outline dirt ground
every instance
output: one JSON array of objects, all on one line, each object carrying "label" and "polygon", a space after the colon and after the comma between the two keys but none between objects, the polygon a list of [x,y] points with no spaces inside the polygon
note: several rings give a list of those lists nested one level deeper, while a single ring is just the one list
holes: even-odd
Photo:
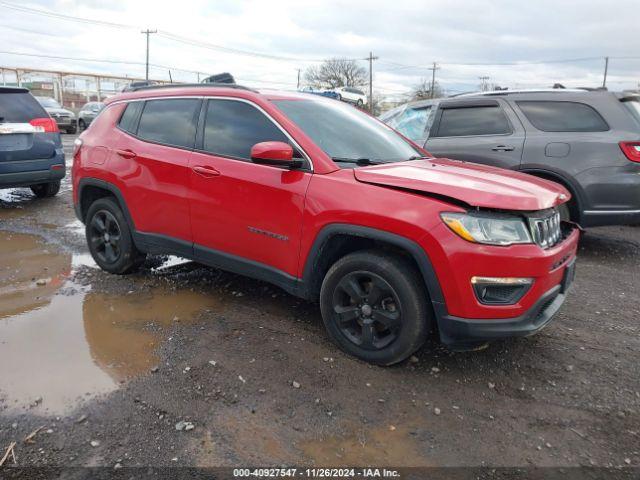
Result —
[{"label": "dirt ground", "polygon": [[[297,299],[272,286],[171,257],[151,257],[141,273],[120,277],[101,272],[87,253],[82,226],[74,217],[68,175],[60,195],[52,199],[35,200],[28,190],[0,190],[0,459],[12,441],[17,464],[23,466],[236,466],[243,465],[368,466],[623,466],[640,464],[640,227],[590,229],[581,240],[576,281],[568,299],[555,321],[537,336],[495,343],[483,351],[455,354],[430,341],[413,360],[391,368],[375,367],[342,354],[325,335],[317,306]],[[74,136],[64,135],[65,146],[70,149]],[[29,442],[24,438],[40,428]]]}]

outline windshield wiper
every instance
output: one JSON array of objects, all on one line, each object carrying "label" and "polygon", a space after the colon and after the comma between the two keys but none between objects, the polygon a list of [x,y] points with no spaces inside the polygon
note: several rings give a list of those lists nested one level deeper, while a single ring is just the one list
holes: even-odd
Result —
[{"label": "windshield wiper", "polygon": [[359,165],[378,165],[384,163],[384,162],[368,159],[370,158],[358,158],[336,157],[332,157],[332,160],[342,163],[351,163]]},{"label": "windshield wiper", "polygon": [[411,161],[415,160],[431,158],[426,156],[414,155],[416,156],[411,156],[411,157],[407,159],[407,161]]}]

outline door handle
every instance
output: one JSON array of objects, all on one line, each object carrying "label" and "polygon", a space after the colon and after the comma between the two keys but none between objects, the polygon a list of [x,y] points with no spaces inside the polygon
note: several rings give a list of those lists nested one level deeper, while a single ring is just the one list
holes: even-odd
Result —
[{"label": "door handle", "polygon": [[128,159],[132,159],[138,156],[137,155],[137,154],[131,150],[127,149],[122,150],[120,149],[116,149],[115,152],[120,156],[123,158]]},{"label": "door handle", "polygon": [[195,173],[204,177],[209,177],[207,178],[220,176],[220,172],[214,168],[213,167],[203,166],[196,166],[192,167],[192,169]]},{"label": "door handle", "polygon": [[507,145],[498,145],[494,147],[493,146],[492,151],[500,152],[501,151],[505,152],[510,151],[514,151],[515,149],[515,147]]}]

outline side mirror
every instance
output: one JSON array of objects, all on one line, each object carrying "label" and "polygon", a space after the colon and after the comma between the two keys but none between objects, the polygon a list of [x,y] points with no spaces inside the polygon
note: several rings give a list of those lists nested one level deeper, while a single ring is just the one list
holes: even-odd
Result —
[{"label": "side mirror", "polygon": [[251,149],[251,158],[254,163],[285,167],[294,167],[299,165],[299,162],[293,160],[293,147],[285,142],[271,141],[256,143]]}]

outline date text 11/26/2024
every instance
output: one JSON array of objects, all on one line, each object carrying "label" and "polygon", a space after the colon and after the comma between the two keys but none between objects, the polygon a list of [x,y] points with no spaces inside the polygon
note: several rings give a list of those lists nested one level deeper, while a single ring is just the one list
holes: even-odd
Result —
[{"label": "date text 11/26/2024", "polygon": [[234,478],[325,478],[400,478],[400,473],[394,469],[378,468],[253,468],[243,469],[233,469],[233,474]]}]

